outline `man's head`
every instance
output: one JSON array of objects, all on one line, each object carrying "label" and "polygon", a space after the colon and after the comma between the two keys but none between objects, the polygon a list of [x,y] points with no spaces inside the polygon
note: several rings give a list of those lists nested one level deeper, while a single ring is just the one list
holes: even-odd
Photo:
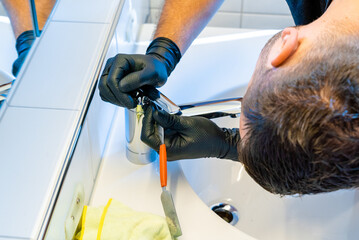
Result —
[{"label": "man's head", "polygon": [[306,194],[332,191],[345,188],[359,187],[359,42],[359,38],[344,29],[335,29],[336,25],[328,25],[326,29],[308,35],[310,28],[306,26],[287,29],[273,37],[263,49],[243,102],[240,128],[242,139],[240,146],[240,158],[249,174],[263,187],[270,192],[281,194]]}]

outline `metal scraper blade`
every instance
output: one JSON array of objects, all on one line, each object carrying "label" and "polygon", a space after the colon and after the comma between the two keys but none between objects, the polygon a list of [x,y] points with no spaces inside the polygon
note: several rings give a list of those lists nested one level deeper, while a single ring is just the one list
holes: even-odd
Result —
[{"label": "metal scraper blade", "polygon": [[172,237],[178,237],[182,235],[182,233],[179,221],[174,204],[171,193],[167,191],[165,187],[161,188],[163,190],[161,194],[161,200],[166,218],[167,223]]}]

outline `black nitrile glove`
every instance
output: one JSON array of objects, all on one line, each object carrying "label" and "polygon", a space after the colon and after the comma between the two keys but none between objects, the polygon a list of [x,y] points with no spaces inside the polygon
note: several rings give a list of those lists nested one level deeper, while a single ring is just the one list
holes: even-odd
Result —
[{"label": "black nitrile glove", "polygon": [[191,159],[197,158],[212,157],[227,159],[238,161],[237,143],[238,145],[240,138],[238,129],[233,129],[219,128],[215,123],[208,119],[203,117],[183,117],[175,115],[171,115],[161,110],[157,110],[152,106],[148,106],[145,112],[141,136],[141,140],[149,146],[158,152],[161,142],[158,129],[157,124],[161,125],[165,131],[165,142],[168,160]]},{"label": "black nitrile glove", "polygon": [[140,88],[149,90],[154,88],[163,86],[166,82],[168,77],[180,60],[181,54],[179,49],[176,44],[169,39],[160,37],[153,40],[146,51],[146,55],[128,54],[119,54],[114,57],[109,59],[106,64],[99,83],[100,96],[104,101],[112,103],[116,105],[128,108],[134,108],[138,104],[137,101],[136,94]]},{"label": "black nitrile glove", "polygon": [[34,33],[33,30],[28,30],[30,31],[26,31],[19,35],[17,39],[16,40],[16,47],[15,45],[18,54],[18,58],[14,61],[12,68],[12,72],[15,77],[16,77],[28,53],[35,39]]}]

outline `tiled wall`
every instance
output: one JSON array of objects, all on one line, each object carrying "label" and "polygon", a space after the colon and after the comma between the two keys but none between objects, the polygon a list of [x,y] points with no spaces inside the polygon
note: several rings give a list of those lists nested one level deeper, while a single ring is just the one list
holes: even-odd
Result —
[{"label": "tiled wall", "polygon": [[[209,26],[242,28],[279,29],[294,25],[290,12],[285,0],[225,0],[220,9],[209,23]],[[151,13],[148,22],[157,23],[164,0],[151,0]]]},{"label": "tiled wall", "polygon": [[[294,25],[290,12],[285,0],[225,0],[223,5],[213,18],[209,24],[209,26],[227,27],[246,28],[257,28],[266,29],[271,28],[280,29]],[[151,4],[151,13],[147,21],[155,24],[158,20],[164,0],[148,0]],[[1,3],[0,4],[0,16],[7,15]]]},{"label": "tiled wall", "polygon": [[7,15],[3,6],[1,2],[0,3],[0,16],[6,16]]}]

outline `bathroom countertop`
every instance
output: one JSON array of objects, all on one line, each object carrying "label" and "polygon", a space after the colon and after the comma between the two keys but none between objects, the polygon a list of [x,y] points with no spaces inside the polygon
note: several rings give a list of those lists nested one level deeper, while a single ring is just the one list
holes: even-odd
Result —
[{"label": "bathroom countertop", "polygon": [[[160,198],[161,191],[158,167],[158,160],[148,165],[136,165],[127,160],[125,152],[124,113],[123,109],[119,109],[112,128],[108,143],[91,198],[90,205],[95,206],[105,205],[110,198],[115,199],[127,205],[137,211],[142,211],[164,216]],[[187,181],[183,173],[179,162],[168,162],[168,187],[167,189],[171,191],[179,218],[183,234],[178,240],[189,240],[200,239],[213,240],[240,239],[253,239],[253,238],[233,227],[221,219],[205,205],[195,193]]]}]

